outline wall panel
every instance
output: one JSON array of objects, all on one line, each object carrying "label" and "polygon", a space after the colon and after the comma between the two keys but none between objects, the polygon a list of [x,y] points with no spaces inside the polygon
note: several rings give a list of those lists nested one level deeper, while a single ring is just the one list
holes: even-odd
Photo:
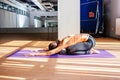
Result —
[{"label": "wall panel", "polygon": [[5,12],[2,8],[1,10],[1,14],[0,12],[1,17],[0,21],[1,19],[1,26],[0,27],[3,28],[4,28],[4,20]]}]

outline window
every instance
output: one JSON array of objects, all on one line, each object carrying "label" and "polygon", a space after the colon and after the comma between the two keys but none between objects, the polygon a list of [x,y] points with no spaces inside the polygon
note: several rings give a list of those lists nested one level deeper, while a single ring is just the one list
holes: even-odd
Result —
[{"label": "window", "polygon": [[5,10],[9,9],[8,8],[8,5],[4,3],[2,4],[4,5],[3,8]]},{"label": "window", "polygon": [[8,11],[12,11],[12,6],[9,5],[8,7]]},{"label": "window", "polygon": [[15,7],[12,6],[11,9],[12,12],[15,12]]},{"label": "window", "polygon": [[3,8],[2,4],[4,3],[0,2],[0,9],[2,9]]}]

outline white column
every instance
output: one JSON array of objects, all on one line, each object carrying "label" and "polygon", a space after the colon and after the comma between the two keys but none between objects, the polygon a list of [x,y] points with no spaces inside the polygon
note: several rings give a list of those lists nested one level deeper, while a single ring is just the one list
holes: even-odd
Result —
[{"label": "white column", "polygon": [[68,35],[73,34],[80,34],[80,0],[58,0],[58,39],[60,39]]}]

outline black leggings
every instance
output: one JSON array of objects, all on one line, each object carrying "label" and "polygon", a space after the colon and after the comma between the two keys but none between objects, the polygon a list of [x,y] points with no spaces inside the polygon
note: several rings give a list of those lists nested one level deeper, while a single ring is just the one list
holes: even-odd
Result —
[{"label": "black leggings", "polygon": [[96,44],[94,38],[90,35],[87,41],[85,42],[81,42],[71,46],[67,48],[66,47],[67,53],[68,54],[89,54],[91,52],[89,52],[91,48],[93,48],[95,45]]}]

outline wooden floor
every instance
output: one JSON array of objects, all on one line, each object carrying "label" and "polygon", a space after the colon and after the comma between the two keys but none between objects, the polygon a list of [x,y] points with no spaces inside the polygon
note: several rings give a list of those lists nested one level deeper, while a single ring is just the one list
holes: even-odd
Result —
[{"label": "wooden floor", "polygon": [[1,41],[0,44],[0,80],[120,80],[120,40],[117,40],[109,38],[96,38],[96,40],[97,44],[95,48],[98,49],[105,49],[117,57],[113,58],[64,58],[66,59],[58,58],[48,58],[32,59],[24,58],[26,59],[16,58],[10,58],[4,57],[20,49],[30,49],[32,50],[37,49],[40,47],[46,47],[49,42],[52,42],[50,41],[46,41],[22,40],[18,40],[12,39],[14,40]]}]

